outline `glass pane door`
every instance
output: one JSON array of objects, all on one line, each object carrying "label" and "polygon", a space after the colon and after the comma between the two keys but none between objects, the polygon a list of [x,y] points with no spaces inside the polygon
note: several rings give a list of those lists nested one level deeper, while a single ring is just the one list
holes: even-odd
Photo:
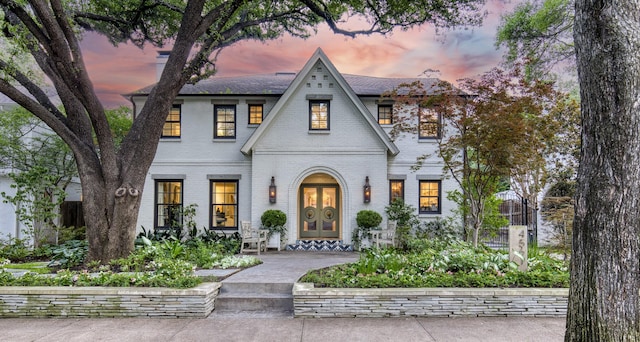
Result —
[{"label": "glass pane door", "polygon": [[331,185],[303,185],[301,189],[301,199],[300,238],[339,238],[339,204],[338,206],[339,192],[337,186]]}]

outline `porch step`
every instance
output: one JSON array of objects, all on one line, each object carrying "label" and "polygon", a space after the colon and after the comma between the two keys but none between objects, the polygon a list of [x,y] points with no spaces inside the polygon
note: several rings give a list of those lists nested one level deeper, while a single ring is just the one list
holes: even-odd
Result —
[{"label": "porch step", "polygon": [[301,251],[334,251],[353,252],[353,246],[345,243],[341,240],[296,240],[296,244],[290,244],[286,246],[286,250]]},{"label": "porch step", "polygon": [[289,283],[249,283],[223,282],[218,297],[216,298],[214,314],[219,315],[240,315],[261,316],[276,317],[291,316],[293,313],[293,297],[292,292],[293,284]]}]

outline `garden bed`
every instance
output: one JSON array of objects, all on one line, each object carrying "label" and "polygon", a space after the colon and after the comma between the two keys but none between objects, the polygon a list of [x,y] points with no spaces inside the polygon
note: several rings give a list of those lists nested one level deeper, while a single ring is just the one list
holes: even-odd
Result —
[{"label": "garden bed", "polygon": [[295,317],[400,317],[404,316],[425,317],[459,317],[562,317],[566,316],[568,292],[567,288],[512,288],[508,289],[494,288],[370,288],[366,289],[346,288],[316,288],[310,283],[296,283],[293,289]]}]

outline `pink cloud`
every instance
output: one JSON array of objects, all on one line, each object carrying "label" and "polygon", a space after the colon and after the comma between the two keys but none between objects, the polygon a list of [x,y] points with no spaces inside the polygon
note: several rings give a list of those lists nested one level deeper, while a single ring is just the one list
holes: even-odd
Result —
[{"label": "pink cloud", "polygon": [[[499,65],[502,53],[495,48],[495,33],[501,14],[513,8],[514,4],[506,4],[498,0],[488,1],[486,8],[489,13],[482,27],[466,30],[446,31],[437,36],[433,28],[426,27],[394,32],[386,37],[376,35],[359,37],[355,39],[333,34],[326,26],[321,26],[316,34],[305,40],[287,37],[265,43],[254,41],[244,41],[223,50],[216,64],[219,76],[229,76],[299,70],[316,48],[321,47],[341,73],[387,77],[417,77],[426,69],[440,69],[439,77],[452,82],[460,78],[475,76]],[[140,88],[155,82],[155,67],[156,49],[149,48],[141,50],[131,45],[112,46],[105,38],[94,34],[88,34],[82,44],[84,57],[95,88],[106,107],[128,105],[128,101],[120,95]]]}]

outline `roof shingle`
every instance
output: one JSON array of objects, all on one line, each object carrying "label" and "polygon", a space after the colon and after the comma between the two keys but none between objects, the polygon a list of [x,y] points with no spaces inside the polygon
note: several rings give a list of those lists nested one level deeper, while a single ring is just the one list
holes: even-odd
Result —
[{"label": "roof shingle", "polygon": [[[274,74],[265,74],[229,77],[213,77],[199,82],[194,85],[185,85],[180,91],[179,95],[283,95],[295,77],[295,73],[276,73]],[[436,89],[435,85],[440,81],[435,78],[388,78],[343,74],[343,77],[358,96],[379,96],[385,92],[390,91],[404,83],[410,83],[418,80],[422,81],[425,88],[432,94]],[[128,95],[148,95],[154,85],[150,85],[136,91]]]}]

